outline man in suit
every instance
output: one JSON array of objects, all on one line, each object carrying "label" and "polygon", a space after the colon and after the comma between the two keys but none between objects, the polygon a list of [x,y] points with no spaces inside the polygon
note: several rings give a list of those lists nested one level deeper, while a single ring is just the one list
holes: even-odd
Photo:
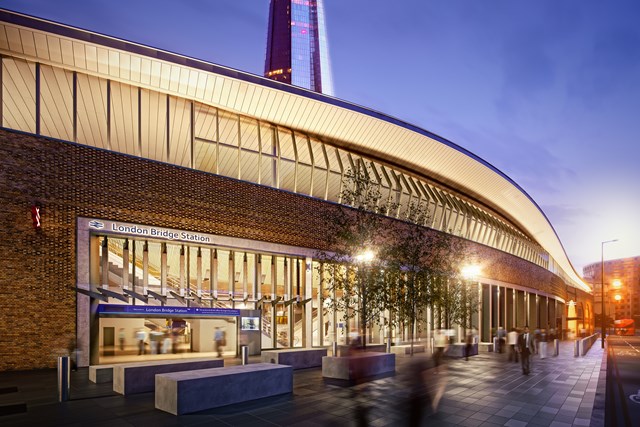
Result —
[{"label": "man in suit", "polygon": [[518,337],[518,349],[520,353],[522,366],[522,370],[524,375],[528,375],[530,371],[530,358],[531,354],[535,352],[534,341],[533,335],[529,333],[529,328],[525,326],[524,332]]}]

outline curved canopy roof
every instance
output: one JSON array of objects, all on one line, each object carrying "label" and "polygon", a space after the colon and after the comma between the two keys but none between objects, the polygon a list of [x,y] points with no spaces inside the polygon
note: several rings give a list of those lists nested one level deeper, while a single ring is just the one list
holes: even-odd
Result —
[{"label": "curved canopy roof", "polygon": [[404,168],[439,182],[494,209],[519,227],[545,249],[574,284],[586,291],[592,291],[574,270],[554,229],[538,205],[519,185],[492,165],[465,149],[439,136],[413,125],[375,111],[338,99],[203,61],[13,12],[0,10],[0,53],[60,67],[193,100],[293,129],[303,130],[324,140]]}]

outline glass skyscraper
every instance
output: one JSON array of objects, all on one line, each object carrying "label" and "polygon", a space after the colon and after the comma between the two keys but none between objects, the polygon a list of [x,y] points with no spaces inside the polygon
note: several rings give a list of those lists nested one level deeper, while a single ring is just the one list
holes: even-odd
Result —
[{"label": "glass skyscraper", "polygon": [[267,49],[265,64],[265,77],[278,81],[302,87],[329,95],[333,95],[333,88],[329,60],[322,0],[271,0],[270,7]]}]

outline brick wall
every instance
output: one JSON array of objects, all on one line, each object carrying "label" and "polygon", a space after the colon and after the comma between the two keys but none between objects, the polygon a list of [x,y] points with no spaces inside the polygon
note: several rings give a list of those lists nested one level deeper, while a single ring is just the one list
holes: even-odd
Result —
[{"label": "brick wall", "polygon": [[[0,284],[0,371],[54,367],[56,349],[65,348],[75,333],[76,324],[75,263],[75,226],[77,216],[93,217],[251,239],[312,248],[322,248],[324,244],[320,230],[322,212],[335,206],[317,200],[248,183],[133,157],[0,129]],[[564,285],[555,275],[533,264],[487,247],[471,244],[472,249],[487,263],[482,274],[499,280],[545,290],[565,297]],[[35,202],[42,206],[42,230],[36,231],[32,226],[30,208]]]}]

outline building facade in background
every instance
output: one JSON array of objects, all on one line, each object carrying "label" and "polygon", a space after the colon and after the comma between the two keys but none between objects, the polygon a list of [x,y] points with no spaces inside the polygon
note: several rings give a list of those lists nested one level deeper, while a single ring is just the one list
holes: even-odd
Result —
[{"label": "building facade in background", "polygon": [[328,95],[333,95],[333,86],[329,58],[323,4],[323,0],[271,0],[270,5],[268,34],[264,76],[268,78],[308,89]]},{"label": "building facade in background", "polygon": [[[604,296],[605,314],[614,320],[623,319],[634,319],[637,327],[640,320],[640,256],[620,259],[604,261]],[[583,267],[583,278],[594,287],[594,295],[595,313],[602,313],[602,279],[603,265],[600,261]]]},{"label": "building facade in background", "polygon": [[[469,249],[464,263],[479,267],[464,285],[478,296],[478,310],[471,318],[482,343],[489,343],[499,327],[553,328],[566,331],[593,330],[592,291],[575,272],[547,218],[530,196],[505,174],[467,150],[424,129],[356,105],[297,87],[138,44],[0,9],[0,281],[0,371],[53,367],[57,356],[77,347],[79,366],[137,359],[139,351],[156,358],[214,355],[214,330],[225,331],[224,356],[236,356],[242,343],[255,355],[263,349],[330,346],[332,342],[344,343],[355,322],[326,303],[339,296],[330,292],[317,252],[329,250],[322,219],[336,211],[349,171],[365,166],[383,197],[396,207],[386,212],[390,226],[404,226],[410,205],[420,203],[429,213],[423,225],[435,233],[446,233]],[[372,344],[385,342],[387,331],[372,325],[366,339]],[[438,324],[430,314],[420,338],[428,340]],[[398,326],[390,338],[397,343],[407,339],[407,330]],[[295,17],[301,2],[290,2]]]}]

